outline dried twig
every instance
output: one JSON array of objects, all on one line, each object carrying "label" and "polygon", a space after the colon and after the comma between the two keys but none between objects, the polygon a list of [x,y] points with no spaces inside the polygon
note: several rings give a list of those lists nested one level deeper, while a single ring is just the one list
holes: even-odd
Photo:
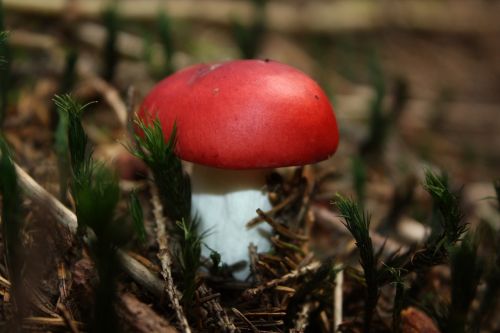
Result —
[{"label": "dried twig", "polygon": [[291,280],[296,279],[304,275],[309,273],[316,272],[321,266],[321,262],[316,261],[308,265],[297,270],[292,271],[289,273],[281,277],[267,282],[257,287],[245,290],[243,294],[244,298],[252,298],[260,294],[266,290],[277,286],[285,283]]},{"label": "dried twig", "polygon": [[263,213],[262,214],[262,216],[258,211],[258,216],[250,220],[246,225],[248,227],[252,227],[258,224],[263,221],[264,221],[264,216],[269,216],[274,214],[278,212],[295,200],[299,198],[299,193],[300,192],[296,191],[290,195],[271,209],[269,211],[265,212],[259,211]]},{"label": "dried twig", "polygon": [[265,261],[259,260],[257,262],[258,265],[270,273],[272,276],[277,277],[280,275],[276,270],[267,263]]},{"label": "dried twig", "polygon": [[261,285],[262,279],[262,275],[260,271],[257,267],[257,262],[258,264],[259,259],[257,251],[257,247],[252,243],[249,244],[249,249],[250,265],[251,271],[256,283]]},{"label": "dried twig", "polygon": [[30,301],[40,312],[52,317],[56,317],[60,316],[55,312],[55,307],[52,303],[48,296],[43,293],[28,280],[23,280],[23,286],[26,290],[30,290],[29,299]]},{"label": "dried twig", "polygon": [[333,332],[337,332],[338,329],[342,321],[343,314],[343,310],[342,306],[343,302],[343,269],[336,272],[335,283],[334,294],[333,301],[334,299],[333,310]]},{"label": "dried twig", "polygon": [[308,165],[296,170],[301,172],[293,178],[301,177],[298,179],[300,183],[295,186],[302,188],[304,188],[300,191],[301,195],[301,201],[300,208],[295,218],[291,221],[290,226],[295,227],[302,226],[305,221],[307,227],[303,229],[308,236],[307,223],[309,222],[304,220],[304,219],[310,210],[309,207],[312,196],[315,190],[316,184],[315,178],[316,178],[314,169],[311,165]]},{"label": "dried twig", "polygon": [[274,236],[270,238],[270,239],[272,243],[276,248],[285,250],[289,250],[294,252],[299,253],[303,256],[305,255],[304,251],[298,246],[293,243],[281,240],[278,236]]},{"label": "dried twig", "polygon": [[134,124],[134,120],[136,104],[136,90],[134,86],[130,86],[127,90],[126,109],[127,114],[126,127],[128,139],[129,144],[132,146],[136,144],[134,136],[135,132]]},{"label": "dried twig", "polygon": [[67,275],[65,266],[63,262],[62,261],[58,263],[57,274],[58,272],[59,299],[57,303],[64,303],[69,294],[67,286]]},{"label": "dried twig", "polygon": [[306,236],[295,233],[285,226],[277,222],[267,214],[260,209],[257,209],[257,213],[262,220],[263,220],[273,227],[274,231],[277,231],[275,232],[293,240],[306,241],[310,238]]},{"label": "dried twig", "polygon": [[278,316],[283,317],[287,315],[287,313],[283,311],[280,311],[278,307],[278,311],[274,310],[275,311],[256,312],[246,312],[243,314],[247,317],[260,317],[267,316],[274,317]]},{"label": "dried twig", "polygon": [[314,308],[314,303],[312,302],[306,302],[302,307],[300,312],[298,313],[298,317],[296,321],[295,322],[295,326],[292,330],[293,333],[304,333],[309,323],[309,315]]},{"label": "dried twig", "polygon": [[71,314],[67,308],[61,303],[57,304],[57,308],[61,314],[67,326],[70,330],[73,333],[79,333],[79,330]]},{"label": "dried twig", "polygon": [[1,276],[0,277],[0,286],[1,286],[7,289],[11,287],[11,285],[10,281],[9,281],[5,278]]},{"label": "dried twig", "polygon": [[247,318],[241,312],[235,308],[232,308],[233,313],[236,315],[245,322],[248,326],[254,333],[258,333],[260,332],[258,328]]},{"label": "dried twig", "polygon": [[[229,332],[227,333],[239,332],[239,329],[235,325],[232,320],[227,314],[218,301],[217,297],[214,297],[205,303],[208,305],[206,306],[210,314],[215,316],[218,325],[221,332]],[[198,287],[198,292],[200,299],[206,297],[210,296],[210,291],[206,285],[203,283]]]},{"label": "dried twig", "polygon": [[157,240],[159,248],[158,257],[160,260],[162,271],[161,269],[161,274],[165,282],[165,290],[171,302],[182,330],[185,333],[190,333],[191,330],[183,309],[180,303],[180,293],[177,289],[173,280],[171,269],[172,262],[169,251],[168,243],[168,239],[165,228],[166,224],[166,219],[163,214],[163,208],[159,198],[158,191],[155,185],[152,183],[150,187],[151,191],[151,200],[153,207],[153,212],[155,219]]},{"label": "dried twig", "polygon": [[[57,309],[61,312],[63,321],[70,330],[71,332],[75,333],[79,333],[78,326],[82,324],[75,321],[72,317],[70,313],[65,306],[61,303],[57,304]],[[35,294],[32,301],[40,310],[58,318],[57,314],[49,309],[40,309],[40,301],[36,299]],[[29,317],[24,320],[24,323],[35,323],[37,320],[42,322],[45,326],[45,318],[41,318]],[[1,276],[0,277],[0,286],[1,286],[7,289],[11,287],[11,282]],[[52,322],[46,325],[52,325],[59,326],[59,318],[56,325]],[[36,293],[36,295],[40,295],[40,293]],[[35,290],[35,289],[30,287],[30,289]]]}]

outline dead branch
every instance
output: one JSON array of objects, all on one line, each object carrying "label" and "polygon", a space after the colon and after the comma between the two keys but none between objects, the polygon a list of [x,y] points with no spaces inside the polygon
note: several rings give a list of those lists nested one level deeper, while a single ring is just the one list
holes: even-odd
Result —
[{"label": "dead branch", "polygon": [[133,331],[146,333],[155,332],[176,333],[177,331],[166,319],[160,316],[149,306],[141,302],[131,293],[123,293],[120,297],[121,306],[118,308],[119,312],[123,314],[123,317],[131,327]]},{"label": "dead branch", "polygon": [[[297,4],[280,1],[269,1],[265,9],[269,29],[282,32],[305,32],[334,33],[350,31],[362,31],[391,28],[452,33],[480,33],[500,31],[500,26],[497,14],[500,10],[498,2],[473,2],[465,0],[444,1],[420,0],[374,2],[370,0],[345,0],[341,1],[308,1]],[[141,20],[155,20],[162,9],[173,18],[229,25],[234,17],[245,23],[252,22],[256,13],[250,1],[216,0],[205,1],[189,0],[178,1],[170,0],[121,0],[120,5],[120,15],[126,19]],[[74,0],[69,2],[65,0],[4,0],[4,6],[7,11],[52,16],[60,15],[71,9],[76,16],[87,18],[99,18],[107,3],[100,0]]]},{"label": "dead branch", "polygon": [[16,170],[18,177],[18,181],[22,191],[33,201],[48,209],[53,214],[57,221],[67,227],[72,234],[75,234],[77,229],[77,220],[76,215],[65,206],[48,192],[44,189],[20,167],[16,163],[15,165]]},{"label": "dead branch", "polygon": [[168,243],[168,237],[166,233],[166,225],[167,223],[163,213],[163,208],[159,198],[158,191],[155,185],[150,184],[151,198],[156,225],[157,242],[159,247],[158,258],[160,259],[161,267],[161,274],[165,282],[164,288],[171,302],[182,330],[185,333],[190,333],[191,330],[183,309],[180,303],[181,296],[174,283],[171,271],[172,260],[171,260]]},{"label": "dead branch", "polygon": [[[18,177],[19,185],[24,193],[33,201],[48,209],[53,215],[57,222],[67,227],[72,234],[75,234],[77,229],[77,216],[53,196],[44,189],[21,168],[16,163],[15,166]],[[163,285],[161,281],[143,265],[122,251],[118,251],[118,255],[121,263],[124,269],[135,281],[157,297],[163,296]]]},{"label": "dead branch", "polygon": [[118,252],[118,256],[122,266],[129,276],[135,281],[143,287],[149,292],[157,297],[163,297],[164,295],[163,283],[160,279],[141,263],[123,251],[119,250]]},{"label": "dead branch", "polygon": [[[64,319],[60,317],[28,317],[23,319],[23,327],[26,326],[30,327],[37,326],[61,327],[65,327],[66,323]],[[74,321],[73,324],[79,328],[83,328],[83,323]]]}]

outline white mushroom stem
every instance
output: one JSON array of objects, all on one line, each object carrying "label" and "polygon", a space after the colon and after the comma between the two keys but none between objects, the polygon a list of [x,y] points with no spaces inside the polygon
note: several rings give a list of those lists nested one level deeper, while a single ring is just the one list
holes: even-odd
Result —
[{"label": "white mushroom stem", "polygon": [[[272,207],[267,195],[264,190],[268,170],[229,170],[212,168],[194,164],[191,176],[192,188],[192,214],[200,219],[200,232],[208,232],[203,242],[207,245],[202,248],[202,255],[208,257],[211,252],[210,248],[218,252],[221,256],[222,262],[230,265],[242,260],[249,262],[248,245],[252,243],[257,246],[260,253],[270,250],[270,241],[262,234],[271,232],[270,226],[264,224],[248,229],[245,224],[256,215],[256,209],[268,210]],[[242,280],[249,276],[250,270],[248,264],[245,269],[236,273],[236,278]]]}]

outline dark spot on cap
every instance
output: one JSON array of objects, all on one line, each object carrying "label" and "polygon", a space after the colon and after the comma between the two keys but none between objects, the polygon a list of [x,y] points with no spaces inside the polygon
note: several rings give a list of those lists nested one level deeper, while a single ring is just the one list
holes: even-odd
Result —
[{"label": "dark spot on cap", "polygon": [[314,95],[315,99],[318,100],[319,100],[319,96],[318,95]]},{"label": "dark spot on cap", "polygon": [[267,58],[264,60],[266,63],[270,62],[270,60],[271,59]]}]

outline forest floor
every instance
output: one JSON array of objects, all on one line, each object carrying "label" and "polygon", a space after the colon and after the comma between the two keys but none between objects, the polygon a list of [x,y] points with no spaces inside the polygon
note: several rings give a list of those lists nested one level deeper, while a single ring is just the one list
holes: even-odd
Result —
[{"label": "forest floor", "polygon": [[[106,331],[99,326],[100,288],[104,282],[92,245],[85,245],[83,236],[70,230],[76,226],[74,193],[61,191],[61,164],[56,142],[59,115],[53,97],[68,93],[81,104],[97,101],[86,108],[81,120],[95,157],[119,174],[120,201],[116,212],[126,215],[130,206],[126,198],[136,192],[144,213],[145,241],[136,234],[117,251],[122,268],[113,269],[112,297],[118,330],[134,332],[249,332],[360,332],[499,332],[500,230],[499,194],[500,130],[500,26],[485,30],[448,31],[444,28],[381,27],[335,31],[287,31],[278,24],[250,22],[250,26],[264,29],[246,29],[236,23],[198,20],[194,17],[170,16],[129,19],[113,10],[104,16],[73,7],[59,13],[35,7],[17,8],[14,1],[4,1],[3,29],[9,32],[6,44],[1,47],[2,64],[3,134],[11,149],[13,159],[37,183],[30,183],[29,176],[19,176],[22,192],[22,287],[11,290],[15,276],[8,261],[0,261],[0,321],[11,328],[20,325],[30,331]],[[301,168],[278,170],[269,188],[276,205],[274,210],[256,215],[256,220],[274,226],[272,253],[249,252],[253,276],[245,282],[232,279],[231,271],[238,268],[219,265],[209,258],[202,258],[191,299],[179,297],[176,288],[186,294],[185,275],[178,254],[187,243],[175,233],[176,224],[157,215],[158,197],[151,178],[137,176],[144,166],[132,158],[125,147],[133,141],[128,128],[130,113],[136,111],[147,92],[170,70],[201,62],[212,62],[249,56],[276,60],[297,67],[317,80],[331,98],[340,129],[340,145],[336,154],[327,161]],[[166,223],[170,244],[166,244],[173,284],[169,282],[158,221]],[[370,241],[363,223],[370,219]],[[289,2],[289,6],[306,6],[300,2]],[[365,210],[369,217],[354,214]],[[455,6],[468,6],[469,2],[460,2]],[[2,244],[2,258],[8,256]]]}]

